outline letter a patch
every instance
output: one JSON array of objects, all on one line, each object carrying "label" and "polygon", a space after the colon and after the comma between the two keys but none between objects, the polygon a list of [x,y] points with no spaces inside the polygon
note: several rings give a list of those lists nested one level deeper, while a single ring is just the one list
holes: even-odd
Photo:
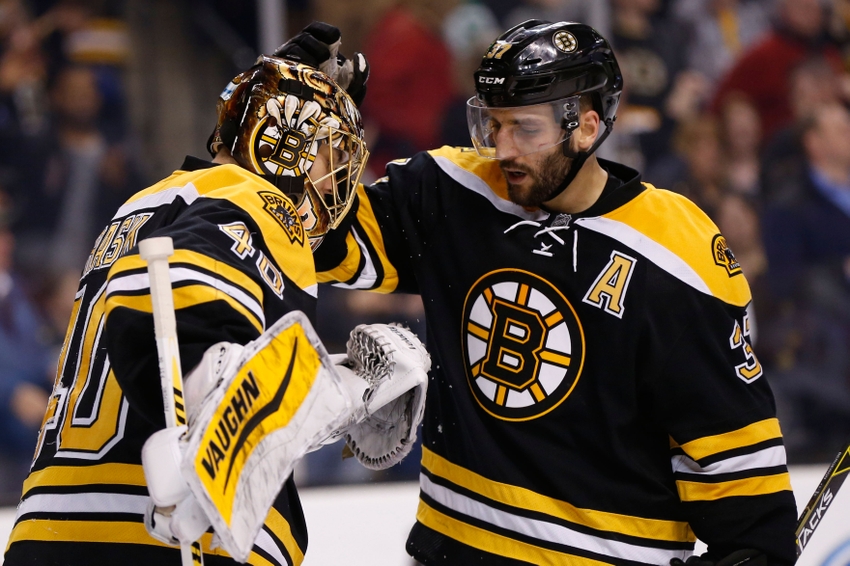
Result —
[{"label": "letter a patch", "polygon": [[602,309],[606,312],[619,318],[623,317],[625,295],[637,260],[620,252],[612,251],[609,262],[601,272],[583,299],[584,302]]}]

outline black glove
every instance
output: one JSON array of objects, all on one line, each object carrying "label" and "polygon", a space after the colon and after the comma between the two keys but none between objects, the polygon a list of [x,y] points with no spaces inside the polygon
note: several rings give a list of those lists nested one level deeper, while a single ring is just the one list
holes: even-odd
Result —
[{"label": "black glove", "polygon": [[310,66],[319,69],[329,61],[331,56],[331,46],[341,40],[341,33],[339,29],[323,22],[313,22],[296,35],[276,49],[273,54],[276,57],[290,59]]},{"label": "black glove", "polygon": [[676,557],[670,561],[670,566],[767,566],[767,556],[760,551],[752,549],[744,549],[733,552],[719,560],[714,560],[708,557],[707,553],[700,556],[691,556],[685,562]]},{"label": "black glove", "polygon": [[313,22],[291,39],[276,49],[273,54],[274,56],[293,60],[316,68],[327,74],[348,93],[357,106],[360,106],[365,97],[367,89],[366,84],[369,74],[369,66],[364,55],[358,52],[349,60],[337,52],[342,39],[340,30],[334,26],[323,22]]}]

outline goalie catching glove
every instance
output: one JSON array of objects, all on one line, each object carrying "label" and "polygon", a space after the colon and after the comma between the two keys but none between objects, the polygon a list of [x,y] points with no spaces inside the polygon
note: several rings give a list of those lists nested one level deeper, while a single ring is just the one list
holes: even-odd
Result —
[{"label": "goalie catching glove", "polygon": [[368,380],[377,380],[366,401],[367,417],[352,424],[345,432],[346,444],[353,454],[365,467],[376,470],[388,468],[401,461],[410,451],[416,439],[416,432],[423,415],[427,382],[427,372],[430,368],[430,358],[424,346],[412,332],[399,326],[371,325],[360,325],[353,331],[347,344],[347,363],[358,375]]},{"label": "goalie catching glove", "polygon": [[[305,315],[295,311],[282,318],[258,338],[244,346],[221,343],[209,348],[199,366],[186,377],[185,394],[190,425],[183,435],[179,428],[160,430],[149,438],[141,454],[152,503],[145,523],[151,535],[170,544],[195,541],[211,524],[226,551],[237,561],[245,562],[272,503],[297,462],[306,454],[363,422],[366,429],[350,434],[349,442],[361,447],[362,463],[399,461],[409,450],[421,417],[430,359],[418,339],[406,329],[384,325],[359,326],[352,332],[348,354],[333,363]],[[369,435],[386,433],[392,441],[371,439]]]}]

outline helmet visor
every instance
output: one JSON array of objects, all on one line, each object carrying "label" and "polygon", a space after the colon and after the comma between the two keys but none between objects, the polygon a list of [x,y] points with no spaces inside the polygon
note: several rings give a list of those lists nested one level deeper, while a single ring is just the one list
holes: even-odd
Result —
[{"label": "helmet visor", "polygon": [[477,153],[484,157],[495,159],[513,158],[534,153],[551,148],[564,142],[569,136],[568,132],[577,127],[579,96],[572,96],[554,101],[532,105],[509,107],[488,107],[477,97],[470,98],[467,102],[467,119],[470,136]]}]

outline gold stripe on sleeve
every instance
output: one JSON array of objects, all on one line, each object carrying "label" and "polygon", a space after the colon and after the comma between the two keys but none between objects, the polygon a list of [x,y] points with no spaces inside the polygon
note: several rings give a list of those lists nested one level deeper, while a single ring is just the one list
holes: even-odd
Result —
[{"label": "gold stripe on sleeve", "polygon": [[107,463],[88,466],[52,466],[32,473],[28,476],[23,485],[23,495],[35,487],[70,486],[78,486],[98,484],[112,484],[142,486],[146,485],[142,465],[135,464]]},{"label": "gold stripe on sleeve", "polygon": [[173,291],[175,309],[178,310],[217,300],[223,300],[229,304],[232,308],[244,316],[257,330],[260,334],[264,330],[263,325],[253,312],[248,309],[235,299],[229,295],[206,285],[199,285],[190,285],[177,288]]},{"label": "gold stripe on sleeve", "polygon": [[235,165],[225,165],[214,168],[215,174],[198,175],[192,182],[205,197],[226,200],[246,212],[258,226],[266,246],[277,267],[302,290],[317,284],[311,248],[305,237],[302,241],[291,239],[280,222],[266,207],[266,203],[259,192],[274,192],[282,198],[288,198],[272,185],[253,174]]},{"label": "gold stripe on sleeve", "polygon": [[379,286],[373,290],[389,294],[396,289],[398,284],[398,274],[396,269],[390,262],[386,253],[386,248],[381,231],[370,201],[366,195],[365,190],[362,185],[358,187],[359,205],[357,212],[357,219],[370,242],[376,251],[377,257],[372,261],[380,261],[384,274]]},{"label": "gold stripe on sleeve", "polygon": [[682,501],[713,501],[729,497],[740,496],[755,496],[772,494],[792,489],[788,472],[774,475],[753,477],[716,483],[706,483],[676,480],[679,496]]},{"label": "gold stripe on sleeve", "polygon": [[[173,293],[175,310],[179,310],[218,300],[222,300],[243,316],[257,329],[258,333],[262,333],[264,329],[260,320],[248,309],[244,307],[241,303],[224,293],[206,285],[190,285],[174,289]],[[152,310],[150,295],[121,295],[113,294],[108,297],[106,303],[106,313],[107,319],[115,308],[121,307],[151,314]]]},{"label": "gold stripe on sleeve", "polygon": [[[198,252],[179,248],[169,259],[169,264],[183,263],[199,267],[213,274],[217,275],[224,281],[238,286],[255,299],[259,304],[263,306],[263,292],[259,284],[250,278],[247,274],[228,264]],[[110,269],[109,278],[112,279],[126,271],[147,268],[147,263],[137,254],[122,256]]]},{"label": "gold stripe on sleeve", "polygon": [[[621,222],[640,232],[643,236],[665,248],[692,268],[707,286],[712,295],[729,304],[745,307],[752,299],[747,281],[738,268],[737,275],[731,275],[729,270],[715,261],[713,238],[719,233],[719,229],[695,204],[684,197],[670,191],[656,188],[648,183],[643,183],[646,190],[629,203],[604,215],[605,218]],[[677,222],[663,222],[664,218],[676,218]]]},{"label": "gold stripe on sleeve", "polygon": [[349,231],[346,237],[347,254],[340,264],[327,271],[317,273],[317,280],[322,283],[345,282],[349,281],[357,274],[357,270],[360,264],[362,252],[353,234]]},{"label": "gold stripe on sleeve", "polygon": [[776,439],[782,436],[778,419],[770,418],[752,424],[737,430],[721,434],[696,439],[680,445],[683,451],[692,459],[697,460],[730,450],[754,445],[764,441]]}]

